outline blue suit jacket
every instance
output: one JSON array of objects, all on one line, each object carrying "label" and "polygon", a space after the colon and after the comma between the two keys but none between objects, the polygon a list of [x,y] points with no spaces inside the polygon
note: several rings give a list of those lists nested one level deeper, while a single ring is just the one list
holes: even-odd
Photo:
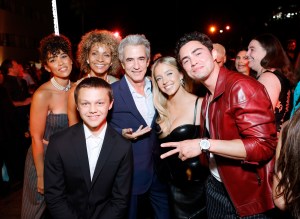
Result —
[{"label": "blue suit jacket", "polygon": [[[151,127],[153,129],[148,133],[138,138],[136,141],[132,141],[133,152],[134,160],[134,167],[132,195],[142,194],[146,192],[149,188],[152,182],[153,177],[154,173],[154,157],[156,158],[158,155],[158,149],[159,147],[156,133],[154,128],[156,116],[154,116]],[[138,129],[140,125],[147,126],[147,124],[138,110],[135,104],[134,100],[130,91],[127,82],[124,76],[120,81],[114,82],[112,85],[114,97],[114,104],[112,109],[110,115],[108,122],[121,134],[123,128],[132,128],[134,131]]]}]

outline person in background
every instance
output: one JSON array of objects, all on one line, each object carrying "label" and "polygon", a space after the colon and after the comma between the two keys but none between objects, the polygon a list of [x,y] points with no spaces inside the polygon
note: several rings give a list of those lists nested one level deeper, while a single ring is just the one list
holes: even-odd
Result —
[{"label": "person in background", "polygon": [[3,61],[1,66],[2,72],[4,76],[3,86],[7,89],[9,95],[15,106],[18,107],[27,106],[27,108],[30,108],[31,98],[27,84],[26,80],[22,79],[22,77],[20,69],[20,65],[16,60],[12,59],[7,59]]},{"label": "person in background", "polygon": [[276,154],[275,173],[273,177],[273,197],[275,205],[280,209],[286,213],[283,218],[288,218],[289,213],[292,217],[289,218],[300,218],[300,198],[299,194],[300,188],[300,157],[299,159],[300,151],[299,145],[300,137],[300,110],[298,109],[290,120],[287,121],[284,125],[281,132],[276,150]]},{"label": "person in background", "polygon": [[25,80],[26,80],[29,91],[30,94],[32,95],[36,89],[37,88],[37,84],[34,80],[30,73],[29,74],[30,69],[30,65],[27,63],[23,63],[25,64],[19,64],[20,70],[20,76]]},{"label": "person in background", "polygon": [[20,147],[16,138],[16,134],[18,130],[18,124],[19,122],[16,117],[14,113],[14,106],[12,101],[9,96],[7,91],[0,82],[0,144],[0,168],[1,172],[0,183],[0,197],[5,196],[11,192],[12,192],[12,189],[19,180],[19,162],[21,158]]},{"label": "person in background", "polygon": [[44,199],[44,157],[49,141],[51,135],[68,127],[67,108],[67,100],[71,85],[69,78],[69,76],[72,70],[72,46],[70,40],[63,35],[50,34],[42,39],[39,46],[40,58],[45,69],[53,75],[53,77],[38,88],[34,93],[30,111],[30,129],[32,141],[32,144],[28,150],[26,158],[24,174],[23,192],[22,196],[21,217],[23,219],[38,219],[47,217],[46,205]]},{"label": "person in background", "polygon": [[45,196],[46,204],[53,219],[72,219],[76,218],[97,219],[122,219],[126,216],[129,203],[133,171],[133,156],[131,142],[125,139],[114,130],[111,126],[107,124],[107,115],[113,104],[113,94],[110,84],[98,77],[84,78],[76,87],[74,93],[76,105],[83,122],[78,123],[61,132],[51,136],[49,146],[45,158]]},{"label": "person in background", "polygon": [[[203,97],[202,99],[191,93],[192,90],[187,77],[174,57],[167,56],[157,59],[152,66],[152,70],[154,105],[159,114],[156,120],[159,139],[160,143],[174,141],[180,141],[190,139],[199,138],[200,130],[200,114]],[[176,219],[190,218],[191,219],[202,219],[206,218],[205,200],[205,194],[204,183],[209,172],[207,167],[202,166],[198,156],[185,161],[181,161],[176,153],[172,156],[165,159],[165,164],[166,171],[162,171],[162,177],[166,179],[169,184],[172,212],[171,218]],[[162,153],[167,151],[162,149]]]},{"label": "person in background", "polygon": [[148,67],[147,69],[146,76],[150,78],[151,80],[151,67],[156,59],[157,59],[163,56],[162,53],[158,52],[156,52],[152,57]]},{"label": "person in background", "polygon": [[16,146],[15,149],[15,153],[12,159],[15,163],[15,167],[13,171],[11,171],[11,183],[21,183],[23,180],[24,166],[26,154],[29,147],[31,143],[31,139],[29,137],[29,114],[31,103],[32,98],[25,80],[21,78],[20,65],[15,59],[5,59],[2,63],[1,68],[4,76],[3,87],[5,88],[8,95],[14,106],[13,109],[13,114],[16,119],[17,123],[12,122],[10,125],[15,125],[14,139],[12,143],[12,147]]},{"label": "person in background", "polygon": [[220,67],[225,66],[227,56],[226,58],[226,50],[224,46],[218,43],[214,43],[213,46],[213,48],[217,51],[217,55],[216,60],[215,60]]},{"label": "person in background", "polygon": [[236,56],[235,59],[235,67],[237,71],[245,75],[254,77],[255,78],[256,78],[255,75],[256,72],[252,70],[249,66],[249,62],[247,54],[247,50],[245,49],[243,49],[238,51]]},{"label": "person in background", "polygon": [[178,61],[192,79],[202,83],[210,90],[203,99],[200,124],[200,132],[201,138],[175,142],[163,143],[160,147],[174,147],[171,150],[161,155],[162,159],[177,153],[179,158],[183,160],[203,154],[207,157],[211,174],[208,178],[206,184],[206,206],[208,218],[220,219],[229,218],[272,218],[271,209],[275,209],[272,197],[272,187],[271,183],[274,157],[277,139],[274,113],[270,99],[263,85],[252,78],[219,66],[215,61],[217,57],[217,52],[213,47],[212,41],[207,35],[197,32],[191,32],[184,35],[177,41],[175,53]]},{"label": "person in background", "polygon": [[152,62],[154,63],[158,58],[162,57],[162,54],[159,52],[158,52],[154,54],[152,58]]},{"label": "person in background", "polygon": [[68,100],[68,117],[70,126],[80,121],[79,115],[76,109],[76,106],[74,98],[74,91],[77,85],[83,78],[90,77],[99,77],[105,80],[110,84],[118,80],[117,76],[120,68],[120,64],[118,59],[117,48],[119,44],[119,38],[115,37],[113,33],[107,30],[103,30],[95,29],[83,35],[78,45],[77,56],[77,60],[79,64],[83,76],[72,86]]},{"label": "person in background", "polygon": [[276,121],[276,126],[278,137],[283,123],[289,119],[292,107],[292,88],[291,84],[286,75],[293,75],[291,64],[278,38],[271,34],[267,33],[266,34],[262,34],[252,39],[249,44],[247,54],[249,62],[249,67],[257,72],[257,80],[264,85],[268,93],[272,103],[275,115]]},{"label": "person in background", "polygon": [[147,218],[146,203],[150,201],[154,214],[154,218],[159,219],[166,219],[170,218],[169,213],[169,206],[168,199],[167,184],[160,182],[157,176],[155,158],[159,159],[159,146],[157,136],[154,128],[155,124],[156,114],[153,102],[153,98],[151,80],[145,76],[150,62],[150,42],[146,39],[144,35],[137,34],[126,36],[120,43],[118,49],[119,59],[126,74],[120,80],[112,84],[114,96],[114,105],[110,114],[109,122],[124,138],[129,139],[132,143],[134,162],[134,171],[129,212],[128,219]]},{"label": "person in background", "polygon": [[300,57],[300,53],[298,51],[297,44],[297,40],[295,39],[288,39],[286,43],[286,47],[285,50],[288,57],[292,65],[295,66],[298,58]]},{"label": "person in background", "polygon": [[300,108],[300,66],[294,70],[295,72],[295,78],[297,82],[293,92],[293,104],[291,112],[290,117],[291,118],[297,109]]}]

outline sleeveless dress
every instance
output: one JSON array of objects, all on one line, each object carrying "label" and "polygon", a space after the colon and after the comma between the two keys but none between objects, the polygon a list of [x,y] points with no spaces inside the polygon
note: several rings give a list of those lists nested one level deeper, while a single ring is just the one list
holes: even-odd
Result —
[{"label": "sleeveless dress", "polygon": [[[32,152],[32,146],[30,146],[27,153],[25,165],[24,176],[23,192],[22,196],[21,219],[39,219],[44,217],[46,206],[44,199],[44,196],[37,192],[37,175],[34,163]],[[51,135],[68,127],[68,119],[67,114],[54,114],[50,113],[47,117],[46,122],[46,126],[44,136],[44,140],[48,141]],[[46,152],[47,144],[44,144],[44,152]]]},{"label": "sleeveless dress", "polygon": [[[178,158],[178,153],[162,160],[163,164],[162,172],[159,174],[163,180],[167,180],[169,182],[171,207],[173,212],[172,218],[181,219],[185,218],[196,219],[200,218],[205,219],[206,215],[205,192],[204,183],[209,173],[208,167],[202,166],[198,156],[187,160],[183,161]],[[194,124],[185,124],[177,127],[167,136],[160,139],[160,143],[169,142],[175,142],[190,139],[200,138],[200,125],[195,125],[198,99],[197,99],[195,104],[194,119]],[[164,153],[173,148],[161,148],[161,153]]]},{"label": "sleeveless dress", "polygon": [[280,71],[276,70],[274,72],[267,70],[263,72],[268,72],[272,73],[277,77],[280,82],[281,86],[281,90],[279,96],[279,101],[274,110],[275,115],[276,127],[277,133],[279,134],[283,123],[289,119],[292,110],[293,104],[292,87],[289,81]]}]

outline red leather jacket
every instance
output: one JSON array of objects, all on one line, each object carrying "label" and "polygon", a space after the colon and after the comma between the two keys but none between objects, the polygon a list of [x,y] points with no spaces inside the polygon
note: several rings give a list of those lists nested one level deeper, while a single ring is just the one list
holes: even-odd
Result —
[{"label": "red leather jacket", "polygon": [[[221,68],[218,78],[212,102],[210,104],[208,114],[210,131],[209,129],[210,138],[223,140],[242,139],[248,157],[243,161],[231,159],[215,155],[219,173],[222,180],[239,216],[247,216],[261,213],[274,208],[272,197],[272,175],[274,163],[275,151],[277,141],[275,119],[271,101],[263,85],[251,77],[247,76]],[[208,93],[203,101],[202,110],[202,122],[201,127],[204,127],[205,113],[207,107]]]}]

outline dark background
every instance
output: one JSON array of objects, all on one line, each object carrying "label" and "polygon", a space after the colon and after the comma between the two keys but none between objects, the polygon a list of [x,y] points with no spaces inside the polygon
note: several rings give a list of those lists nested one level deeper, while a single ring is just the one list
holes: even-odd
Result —
[{"label": "dark background", "polygon": [[[276,35],[283,43],[286,39],[293,38],[299,38],[300,26],[300,14],[297,19],[274,22],[271,19],[275,11],[284,10],[292,5],[299,7],[298,1],[294,0],[260,0],[244,1],[184,0],[156,0],[148,1],[144,0],[136,1],[125,0],[121,1],[97,0],[57,0],[58,19],[60,32],[70,37],[75,45],[80,41],[80,37],[85,33],[93,29],[107,29],[113,31],[119,31],[122,38],[129,34],[144,34],[150,40],[152,48],[152,52],[172,53],[176,41],[183,33],[196,30],[203,32],[209,35],[213,41],[221,43],[227,48],[235,48],[248,45],[252,37],[260,33],[266,32],[270,32]],[[227,25],[231,26],[230,31],[226,31],[222,34],[218,33],[212,34],[207,30],[212,23],[223,29]]]}]

